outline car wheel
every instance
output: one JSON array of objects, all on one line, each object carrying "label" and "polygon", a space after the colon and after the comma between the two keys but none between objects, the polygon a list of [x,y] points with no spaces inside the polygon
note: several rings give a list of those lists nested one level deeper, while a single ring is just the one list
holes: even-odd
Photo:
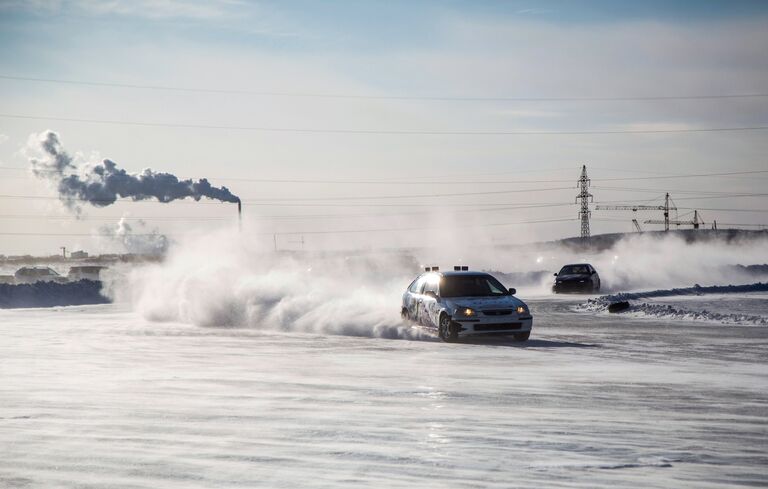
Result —
[{"label": "car wheel", "polygon": [[448,342],[455,342],[458,338],[458,331],[456,327],[452,322],[449,316],[443,313],[440,317],[438,328],[438,335],[443,341]]},{"label": "car wheel", "polygon": [[406,321],[410,320],[409,316],[408,311],[406,308],[402,308],[401,313],[401,318],[405,321]]},{"label": "car wheel", "polygon": [[514,336],[515,341],[523,342],[528,340],[530,336],[531,331],[525,331],[527,332],[515,333]]}]

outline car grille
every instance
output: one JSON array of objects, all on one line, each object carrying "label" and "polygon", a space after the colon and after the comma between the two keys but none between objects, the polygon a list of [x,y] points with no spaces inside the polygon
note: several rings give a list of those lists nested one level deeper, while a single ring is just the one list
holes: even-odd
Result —
[{"label": "car grille", "polygon": [[564,282],[558,283],[554,286],[557,290],[566,291],[577,291],[587,289],[592,289],[593,285],[591,281],[587,281],[585,282]]},{"label": "car grille", "polygon": [[482,311],[484,315],[493,316],[498,316],[509,315],[513,312],[512,311],[511,309],[498,309],[494,310],[482,310]]},{"label": "car grille", "polygon": [[521,323],[516,322],[514,323],[509,323],[487,324],[478,324],[474,325],[474,331],[496,331],[505,330],[503,331],[512,330],[517,330],[521,328]]}]

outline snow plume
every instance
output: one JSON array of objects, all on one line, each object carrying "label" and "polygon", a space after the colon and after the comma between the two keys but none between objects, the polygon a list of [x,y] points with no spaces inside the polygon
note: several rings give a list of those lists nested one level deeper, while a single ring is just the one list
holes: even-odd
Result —
[{"label": "snow plume", "polygon": [[34,175],[52,181],[57,189],[61,200],[69,209],[79,212],[78,202],[86,202],[97,207],[104,207],[113,204],[119,198],[127,197],[136,200],[156,199],[164,203],[189,197],[198,200],[204,197],[224,202],[239,203],[240,199],[225,187],[215,187],[205,178],[194,181],[190,179],[182,180],[170,173],[157,172],[147,169],[138,174],[131,174],[118,167],[116,163],[108,159],[93,164],[81,163],[64,151],[58,133],[49,130],[32,139],[32,150],[40,154],[30,158],[31,169]]},{"label": "snow plume", "polygon": [[167,250],[169,245],[169,241],[167,237],[159,232],[156,228],[149,229],[145,222],[141,220],[136,221],[135,225],[130,224],[123,216],[114,227],[106,225],[99,228],[98,236],[102,241],[102,247],[111,251],[123,252],[140,254],[163,255]]},{"label": "snow plume", "polygon": [[428,335],[403,323],[400,317],[399,302],[403,290],[418,272],[418,266],[403,255],[294,255],[266,252],[255,247],[256,237],[230,230],[198,236],[189,236],[172,248],[163,263],[148,265],[131,271],[126,289],[117,290],[117,300],[130,300],[143,316],[153,321],[179,321],[207,327],[243,327],[298,332],[386,338],[420,338]]},{"label": "snow plume", "polygon": [[[485,254],[493,260],[483,257],[476,259],[469,257],[468,262],[477,267],[481,266],[500,272],[499,277],[506,285],[517,288],[528,294],[549,295],[554,278],[552,274],[559,271],[562,266],[571,263],[590,263],[595,266],[601,278],[602,292],[616,292],[649,289],[664,289],[678,287],[689,287],[693,285],[743,284],[768,279],[763,268],[749,265],[768,263],[768,236],[727,241],[726,232],[722,231],[722,238],[715,232],[700,230],[701,239],[690,241],[675,232],[653,234],[649,233],[634,233],[626,235],[604,249],[594,250],[549,243],[536,247],[522,246]],[[530,283],[540,276],[538,284]]]}]

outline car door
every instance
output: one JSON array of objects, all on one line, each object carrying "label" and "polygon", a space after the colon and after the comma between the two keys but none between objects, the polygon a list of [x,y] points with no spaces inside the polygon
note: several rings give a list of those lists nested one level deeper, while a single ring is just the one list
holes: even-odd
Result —
[{"label": "car door", "polygon": [[438,308],[439,310],[438,297],[439,281],[436,279],[426,281],[421,299],[420,310],[420,323],[426,326],[436,328],[438,323]]},{"label": "car door", "polygon": [[424,277],[419,277],[410,285],[405,295],[405,302],[404,306],[410,319],[413,320],[418,321],[418,307],[421,301],[421,297],[424,285]]}]

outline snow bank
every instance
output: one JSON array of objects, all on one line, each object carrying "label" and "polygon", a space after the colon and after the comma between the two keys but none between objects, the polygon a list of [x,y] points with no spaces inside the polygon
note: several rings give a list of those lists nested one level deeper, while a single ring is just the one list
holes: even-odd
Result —
[{"label": "snow bank", "polygon": [[0,308],[21,308],[67,306],[72,305],[99,304],[109,303],[111,301],[101,293],[102,286],[101,282],[86,280],[81,280],[77,282],[62,283],[48,282],[39,282],[31,284],[0,284]]},{"label": "snow bank", "polygon": [[[595,299],[589,299],[586,303],[576,306],[576,310],[581,311],[602,313],[607,312],[609,304],[621,301],[636,301],[641,299],[712,294],[722,294],[756,292],[768,292],[768,283],[753,283],[755,284],[714,286],[704,287],[697,285],[687,288],[666,289],[643,292],[635,292],[621,293],[602,296]],[[626,310],[625,314],[632,314],[636,316],[644,316],[662,319],[697,321],[726,324],[749,325],[768,325],[768,317],[758,315],[711,312],[707,310],[695,311],[667,304],[630,303],[630,308]]]},{"label": "snow bank", "polygon": [[768,283],[763,283],[759,283],[740,285],[723,285],[707,286],[703,287],[697,284],[692,287],[684,288],[663,289],[644,292],[629,292],[606,295],[596,299],[594,301],[603,300],[610,302],[635,300],[644,298],[665,297],[687,295],[717,294],[728,293],[761,292],[768,291]]}]

